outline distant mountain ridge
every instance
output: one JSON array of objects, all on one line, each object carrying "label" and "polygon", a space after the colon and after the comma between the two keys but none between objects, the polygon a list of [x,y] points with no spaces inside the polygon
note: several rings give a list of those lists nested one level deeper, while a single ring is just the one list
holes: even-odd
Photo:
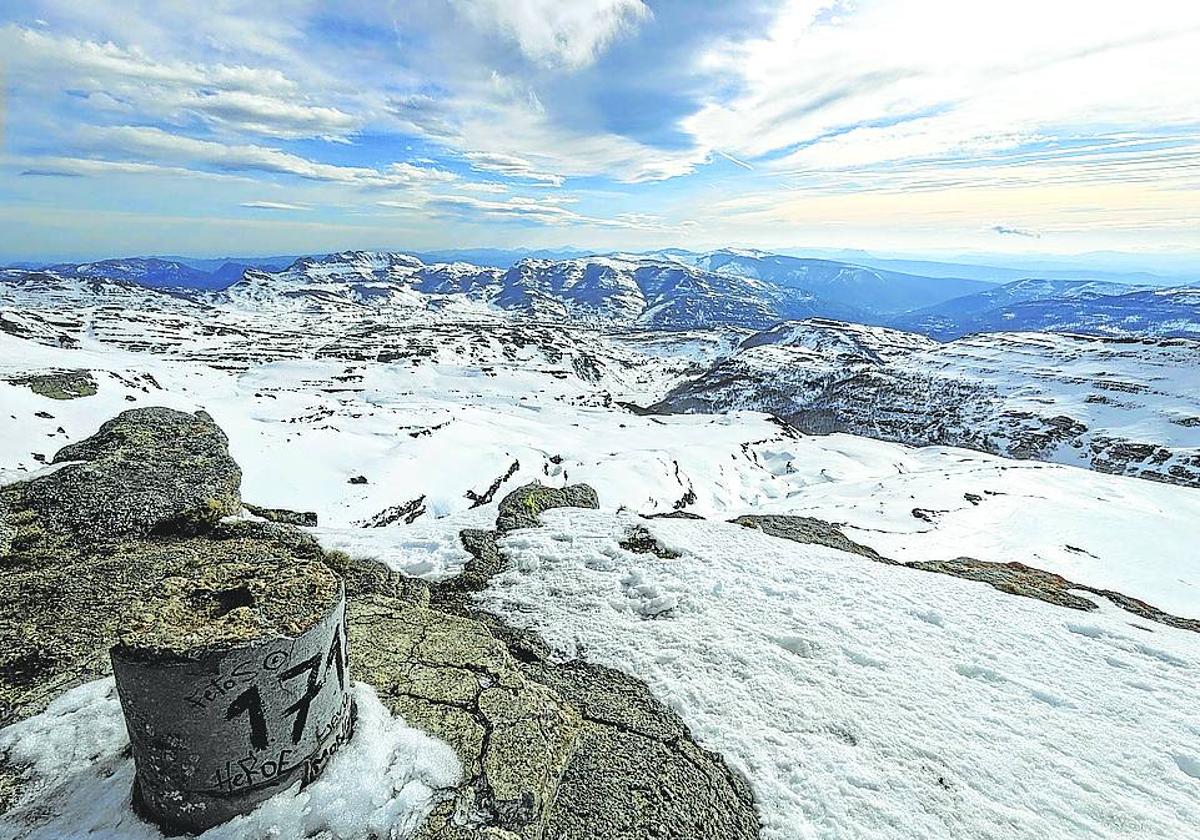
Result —
[{"label": "distant mountain ridge", "polygon": [[[210,297],[213,303],[291,309],[347,304],[352,306],[421,305],[434,303],[419,296],[459,296],[477,305],[487,305],[541,319],[676,329],[721,325],[764,327],[783,319],[816,316],[861,319],[877,317],[871,311],[841,300],[848,296],[829,283],[826,297],[794,284],[732,271],[713,271],[678,260],[622,254],[564,259],[524,258],[506,270],[463,262],[427,264],[413,254],[349,251],[318,257],[304,257],[281,272],[248,271],[241,280]],[[957,288],[948,286],[945,298]],[[441,298],[439,305],[453,303]]]},{"label": "distant mountain ridge", "polygon": [[193,264],[174,259],[143,257],[54,266],[39,272],[8,268],[0,276],[11,285],[34,275],[42,288],[56,279],[81,281],[55,290],[56,295],[86,297],[136,296],[138,288],[159,291],[213,305],[276,311],[327,311],[338,308],[496,308],[539,320],[678,330],[723,325],[763,329],[780,322],[816,317],[903,329],[948,341],[974,332],[1045,331],[1122,336],[1200,337],[1200,312],[1196,289],[1144,287],[1099,280],[1025,278],[1000,285],[969,278],[928,277],[830,260],[803,258],[745,249],[724,249],[703,253],[671,249],[656,252],[559,258],[526,256],[505,267],[457,260],[445,262],[403,252],[347,251],[317,256],[263,258],[264,266],[217,260]]}]

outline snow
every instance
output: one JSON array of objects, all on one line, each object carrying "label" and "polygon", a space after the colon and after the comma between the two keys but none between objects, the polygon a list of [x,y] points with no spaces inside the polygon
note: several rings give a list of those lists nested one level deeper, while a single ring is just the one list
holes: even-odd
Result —
[{"label": "snow", "polygon": [[[298,784],[273,797],[253,812],[202,833],[203,840],[321,837],[331,840],[397,840],[414,833],[446,791],[459,782],[462,768],[450,746],[391,717],[370,686],[359,682],[354,689],[358,710],[355,737],[335,755],[319,778],[301,791]],[[7,754],[10,766],[22,768],[30,782],[15,808],[0,818],[0,838],[7,840],[78,840],[89,838],[116,840],[158,840],[165,835],[133,814],[129,802],[134,770],[121,711],[111,677],[74,688],[54,700],[45,712],[0,730],[0,753]]]},{"label": "snow", "polygon": [[724,523],[658,520],[643,523],[665,544],[683,553],[676,560],[626,552],[616,542],[637,519],[622,513],[564,510],[544,514],[544,529],[511,533],[501,544],[516,568],[493,580],[481,603],[517,626],[535,628],[564,658],[577,655],[636,675],[680,714],[702,744],[723,754],[754,786],[767,838],[1158,838],[1191,836],[1200,817],[1200,730],[1192,713],[1200,699],[1200,636],[1138,620],[1104,603],[1095,613],[1074,612],[958,579],[880,564],[821,547],[801,546]]},{"label": "snow", "polygon": [[[536,356],[500,362],[491,371],[435,359],[418,366],[305,359],[276,361],[239,371],[120,350],[93,342],[79,350],[54,349],[0,334],[0,373],[80,366],[93,370],[99,389],[93,397],[59,402],[0,380],[0,464],[10,480],[43,468],[31,453],[45,455],[93,433],[103,421],[132,406],[157,405],[210,412],[229,437],[232,454],[243,469],[242,496],[257,505],[317,511],[321,527],[314,532],[326,546],[376,558],[405,573],[437,580],[456,573],[467,559],[456,537],[462,527],[489,527],[503,494],[532,480],[554,485],[583,481],[593,485],[605,507],[626,506],[640,513],[667,512],[689,499],[686,509],[711,518],[728,519],[746,513],[804,514],[844,525],[847,535],[898,561],[950,559],[965,555],[991,562],[1021,562],[1062,574],[1071,580],[1137,597],[1174,614],[1200,618],[1200,557],[1194,549],[1200,513],[1200,490],[943,447],[911,447],[842,434],[804,437],[789,434],[761,414],[638,416],[601,398],[606,391],[631,396],[667,384],[647,373],[587,383]],[[412,524],[365,529],[357,525],[387,508],[421,497],[427,512]],[[491,504],[473,509],[466,491],[482,493],[517,461],[520,468],[498,489]],[[647,366],[654,369],[663,347],[661,338],[651,342]],[[680,337],[685,356],[695,352],[695,336]],[[358,474],[369,478],[365,486],[347,483]]]},{"label": "snow", "polygon": [[[888,566],[820,547],[796,545],[720,522],[744,513],[814,515],[896,561],[973,558],[1027,564],[1144,600],[1175,614],[1200,618],[1200,490],[945,447],[916,448],[848,435],[800,436],[758,411],[654,417],[621,406],[652,404],[683,378],[734,354],[785,384],[789,364],[844,366],[874,356],[905,367],[973,377],[996,388],[996,407],[1083,417],[1095,428],[1184,449],[1200,446],[1195,382],[1194,345],[1148,346],[1039,335],[986,336],[934,347],[923,339],[883,329],[788,325],[766,335],[780,342],[739,350],[745,330],[601,331],[526,323],[468,301],[455,311],[412,310],[403,261],[363,254],[361,288],[393,285],[395,307],[376,317],[356,299],[318,300],[319,318],[294,311],[268,287],[269,318],[249,298],[214,309],[115,285],[98,291],[75,279],[55,291],[14,290],[11,301],[42,300],[42,307],[4,314],[48,344],[0,334],[0,481],[39,475],[45,458],[127,408],[154,405],[210,412],[229,437],[248,503],[318,512],[321,526],[309,530],[323,544],[434,581],[458,574],[467,558],[457,532],[493,525],[498,500],[521,483],[589,483],[598,491],[602,511],[550,511],[544,529],[511,533],[501,546],[514,565],[481,597],[485,606],[542,633],[561,656],[578,655],[631,672],[680,713],[703,744],[720,752],[752,782],[770,838],[1185,837],[1200,820],[1200,636],[1133,617],[1101,599],[1097,612],[1075,612],[945,576]],[[361,735],[310,789],[289,793],[212,837],[364,836],[393,822],[411,828],[458,771],[447,749],[386,715],[367,687],[359,687]],[[0,750],[37,780],[18,813],[41,818],[30,837],[158,837],[126,812],[132,769],[111,681],[63,694],[45,714],[0,731]],[[57,402],[5,381],[11,375],[68,367],[88,369],[98,382],[95,396]],[[680,558],[627,553],[617,543],[634,523],[643,524]],[[411,524],[359,527],[379,511],[419,499],[425,512]],[[347,284],[318,262],[292,278],[308,290]],[[639,520],[634,515],[682,508],[718,521]],[[0,838],[26,836],[10,814]],[[77,350],[49,345],[64,332],[80,342]],[[511,470],[485,505],[475,500]],[[1100,389],[1113,403],[1086,400]]]}]

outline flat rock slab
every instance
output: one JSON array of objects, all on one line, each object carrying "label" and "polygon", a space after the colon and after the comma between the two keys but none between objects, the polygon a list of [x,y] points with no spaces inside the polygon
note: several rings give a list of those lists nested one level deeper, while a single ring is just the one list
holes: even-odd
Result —
[{"label": "flat rock slab", "polygon": [[541,837],[582,724],[578,712],[547,687],[523,674],[506,647],[479,622],[387,597],[373,596],[352,601],[348,611],[350,655],[359,677],[375,686],[384,704],[411,724],[451,743],[463,765],[467,782],[459,788],[454,800],[441,806],[426,824],[420,837],[446,839],[488,836],[537,840]]}]

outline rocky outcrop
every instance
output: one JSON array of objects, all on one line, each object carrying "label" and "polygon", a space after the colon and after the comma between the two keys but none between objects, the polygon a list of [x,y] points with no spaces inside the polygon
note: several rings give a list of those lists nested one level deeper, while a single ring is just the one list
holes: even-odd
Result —
[{"label": "rocky outcrop", "polygon": [[61,534],[87,542],[161,534],[195,534],[213,526],[221,517],[240,512],[240,470],[228,453],[228,439],[205,411],[192,414],[157,407],[128,410],[102,425],[96,435],[61,449],[51,463],[64,465],[55,472],[0,489],[0,516],[6,519],[19,548],[40,540],[42,534]]},{"label": "rocky outcrop", "polygon": [[[477,608],[472,597],[506,564],[496,542],[499,533],[537,525],[541,511],[571,505],[598,507],[595,491],[583,484],[560,489],[527,484],[501,500],[496,531],[464,531],[461,538],[473,557],[461,576],[432,586],[375,563],[324,550],[307,534],[284,522],[219,518],[220,513],[240,510],[237,468],[227,454],[224,436],[208,416],[144,408],[109,421],[95,436],[61,451],[55,462],[73,461],[55,473],[1,489],[7,538],[0,543],[0,637],[0,725],[36,714],[63,690],[110,673],[109,650],[171,581],[288,563],[323,564],[339,574],[345,585],[351,673],[374,686],[382,702],[408,722],[450,743],[464,768],[464,782],[440,802],[418,836],[431,840],[550,840],[655,837],[695,840],[757,837],[758,821],[749,788],[718,756],[696,745],[682,721],[633,677],[581,661],[557,662],[536,634],[517,630]],[[25,772],[0,756],[0,813],[21,795]]]},{"label": "rocky outcrop", "polygon": [[753,410],[775,414],[807,434],[847,433],[918,446],[933,445],[963,447],[1008,457],[1088,466],[1096,471],[1200,487],[1200,438],[1179,431],[1179,419],[1196,413],[1195,389],[1176,372],[1195,368],[1198,343],[1181,339],[1126,340],[1070,335],[1004,333],[968,336],[943,344],[900,331],[814,319],[777,326],[746,339],[734,355],[718,359],[710,368],[670,390],[650,411],[708,413]]},{"label": "rocky outcrop", "polygon": [[1057,574],[1018,563],[997,563],[962,557],[951,560],[939,561],[917,561],[905,564],[912,568],[945,574],[986,583],[998,590],[1078,610],[1090,611],[1098,608],[1096,602],[1077,593],[1089,593],[1109,600],[1118,606],[1138,616],[1174,627],[1200,632],[1200,620],[1181,617],[1167,613],[1141,600],[1112,591],[1073,582]]},{"label": "rocky outcrop", "polygon": [[405,502],[385,509],[368,518],[354,523],[363,528],[375,528],[384,527],[401,522],[411,524],[427,512],[424,504],[425,496],[423,495]]},{"label": "rocky outcrop", "polygon": [[[1078,593],[1088,593],[1105,598],[1133,614],[1174,627],[1200,632],[1200,620],[1175,616],[1138,599],[1117,592],[1075,583],[1057,574],[1019,563],[997,563],[964,557],[948,560],[900,562],[883,556],[871,548],[852,541],[835,525],[810,517],[778,515],[746,515],[730,521],[735,524],[757,529],[770,536],[806,544],[817,544],[858,555],[877,562],[957,577],[989,584],[994,588],[1010,594],[1032,598],[1067,608],[1085,611],[1097,610],[1097,602]],[[912,514],[923,519],[929,513],[917,507]]]},{"label": "rocky outcrop", "polygon": [[875,561],[893,564],[897,562],[885,558],[869,547],[850,540],[838,527],[822,520],[809,517],[786,515],[747,515],[734,518],[731,522],[745,527],[757,529],[768,535],[800,543],[817,544],[862,556]]},{"label": "rocky outcrop", "polygon": [[564,507],[599,508],[598,496],[594,489],[584,484],[571,485],[563,488],[546,487],[535,481],[518,488],[507,495],[499,502],[495,529],[501,533],[521,528],[537,527],[540,514],[550,509]]},{"label": "rocky outcrop", "polygon": [[97,393],[97,385],[90,371],[83,369],[61,370],[23,376],[7,380],[12,384],[25,386],[40,396],[58,400],[68,400],[92,396]]},{"label": "rocky outcrop", "polygon": [[316,527],[318,523],[318,516],[316,512],[306,511],[294,511],[289,509],[264,507],[243,502],[246,511],[253,515],[268,521],[305,527]]}]

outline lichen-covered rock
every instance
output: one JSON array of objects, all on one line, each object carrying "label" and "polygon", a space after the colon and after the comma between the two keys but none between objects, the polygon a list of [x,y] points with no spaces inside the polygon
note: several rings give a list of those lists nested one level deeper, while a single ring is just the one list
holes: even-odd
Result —
[{"label": "lichen-covered rock", "polygon": [[71,687],[109,673],[108,650],[136,620],[144,601],[158,596],[163,580],[209,572],[225,564],[291,564],[324,558],[320,547],[305,535],[282,526],[261,529],[240,527],[229,533],[220,528],[206,537],[160,541],[134,540],[104,544],[102,551],[72,551],[68,544],[57,550],[52,564],[22,553],[11,553],[4,560],[4,574],[0,576],[0,637],[6,641],[0,652],[0,725],[40,712],[53,697]]},{"label": "lichen-covered rock", "polygon": [[565,507],[598,508],[599,502],[595,489],[585,484],[578,484],[560,488],[546,487],[536,481],[514,489],[499,502],[496,523],[497,532],[503,533],[520,528],[537,527],[541,513],[549,509]]},{"label": "lichen-covered rock", "polygon": [[556,840],[629,839],[652,837],[668,840],[747,840],[758,837],[760,825],[748,782],[728,768],[719,756],[698,746],[677,714],[653,697],[642,683],[620,672],[578,661],[566,663],[523,662],[521,668],[530,676],[547,685],[581,711],[584,727],[559,789],[545,835]]},{"label": "lichen-covered rock", "polygon": [[318,513],[309,511],[295,511],[290,509],[265,507],[243,502],[244,508],[251,514],[267,521],[304,527],[316,527],[318,523]]},{"label": "lichen-covered rock", "polygon": [[807,544],[816,544],[852,553],[880,562],[892,564],[896,562],[880,555],[873,549],[851,540],[836,526],[822,520],[803,516],[783,515],[747,515],[734,518],[731,522],[745,527],[757,529],[770,536]]},{"label": "lichen-covered rock", "polygon": [[97,385],[90,371],[83,369],[54,371],[17,377],[8,380],[11,384],[27,386],[38,395],[57,400],[68,400],[91,396],[97,394]]},{"label": "lichen-covered rock", "polygon": [[89,542],[165,533],[193,534],[210,528],[222,517],[240,512],[240,469],[228,453],[228,439],[205,411],[191,414],[160,407],[127,410],[104,424],[95,435],[59,450],[52,463],[64,465],[55,472],[0,489],[0,512],[9,516],[10,542],[36,541],[43,532],[67,534],[73,539]]},{"label": "lichen-covered rock", "polygon": [[508,833],[495,835],[530,840],[541,838],[564,771],[569,761],[581,724],[578,713],[549,688],[524,676],[508,649],[479,622],[386,597],[374,596],[353,601],[348,613],[350,656],[359,677],[376,686],[381,700],[406,721],[450,743],[457,752],[468,780],[458,791],[454,801],[443,806],[426,825],[423,836],[431,838],[479,837],[484,829]]}]

